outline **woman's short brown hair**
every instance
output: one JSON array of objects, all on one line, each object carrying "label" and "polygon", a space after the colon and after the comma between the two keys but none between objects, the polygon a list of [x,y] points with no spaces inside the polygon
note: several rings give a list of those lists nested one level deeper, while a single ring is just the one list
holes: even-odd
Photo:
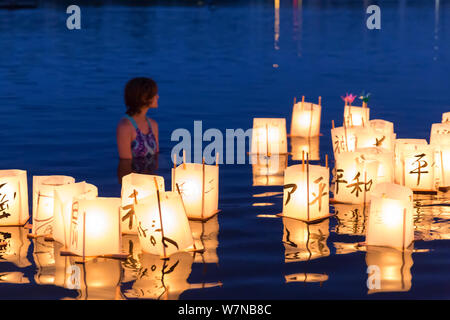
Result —
[{"label": "woman's short brown hair", "polygon": [[151,102],[153,98],[158,92],[158,88],[156,83],[153,79],[142,77],[129,80],[125,87],[124,97],[125,99],[125,104],[127,108],[126,113],[130,116],[132,116],[139,113],[143,107],[148,106]]}]

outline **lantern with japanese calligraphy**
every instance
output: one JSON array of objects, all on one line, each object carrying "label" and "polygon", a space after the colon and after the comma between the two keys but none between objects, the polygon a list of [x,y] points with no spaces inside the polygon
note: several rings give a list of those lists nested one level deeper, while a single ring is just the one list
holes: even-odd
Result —
[{"label": "lantern with japanese calligraphy", "polygon": [[414,140],[410,141],[405,141],[408,139],[402,139],[396,141],[395,166],[395,182],[408,187],[415,191],[434,191],[436,188],[434,170],[435,147],[431,145],[428,145],[425,140],[419,142]]},{"label": "lantern with japanese calligraphy", "polygon": [[287,154],[287,145],[286,122],[285,118],[253,118],[253,127],[251,145],[251,154],[261,154],[269,156],[275,154]]},{"label": "lantern with japanese calligraphy", "polygon": [[287,155],[273,155],[269,157],[265,156],[257,155],[251,155],[250,160],[252,165],[253,181],[253,186],[268,186],[283,185],[284,177],[284,171],[287,167],[287,162],[288,158]]},{"label": "lantern with japanese calligraphy", "polygon": [[359,148],[355,150],[363,154],[364,158],[368,160],[375,160],[379,162],[377,179],[377,183],[387,182],[390,183],[394,182],[394,153],[385,149],[378,147],[372,147],[368,148]]},{"label": "lantern with japanese calligraphy", "polygon": [[375,119],[377,120],[370,120],[368,124],[360,127],[354,128],[354,132],[356,140],[356,148],[363,148],[376,147],[384,149],[390,151],[394,152],[394,144],[396,135],[393,130],[393,123],[383,120]]},{"label": "lantern with japanese calligraphy", "polygon": [[311,165],[307,164],[301,164],[288,167],[285,171],[284,184],[283,211],[282,216],[297,219],[304,221],[312,221],[327,217],[329,216],[329,168],[316,165]]},{"label": "lantern with japanese calligraphy", "polygon": [[336,164],[333,181],[334,183],[334,200],[338,202],[344,203],[361,204],[369,202],[369,197],[373,184],[374,186],[377,182],[379,162],[375,160],[366,159],[363,153],[359,152],[344,152],[336,155]]},{"label": "lantern with japanese calligraphy", "polygon": [[440,188],[448,188],[450,185],[450,122],[445,122],[447,123],[433,124],[432,126],[430,138],[430,143],[433,147],[435,152],[435,179],[437,179],[438,184]]},{"label": "lantern with japanese calligraphy", "polygon": [[54,214],[54,193],[55,187],[75,183],[75,178],[68,176],[33,176],[33,215],[32,234],[36,236],[39,235],[52,235]]},{"label": "lantern with japanese calligraphy", "polygon": [[24,225],[29,220],[28,201],[27,178],[26,171],[22,170],[0,170],[0,226]]},{"label": "lantern with japanese calligraphy", "polygon": [[317,136],[315,137],[306,138],[300,137],[291,137],[291,150],[292,160],[302,160],[302,154],[309,154],[311,160],[313,161],[320,160],[319,145],[319,137]]},{"label": "lantern with japanese calligraphy", "polygon": [[196,254],[194,262],[201,263],[219,263],[219,259],[217,253],[217,248],[219,243],[218,238],[219,229],[218,216],[215,216],[210,219],[206,221],[189,221],[190,226],[192,233],[194,241],[201,243],[204,249],[204,252],[200,254]]},{"label": "lantern with japanese calligraphy", "polygon": [[446,112],[442,114],[442,123],[446,123],[450,122],[450,112]]},{"label": "lantern with japanese calligraphy", "polygon": [[219,167],[216,165],[210,165],[194,163],[182,163],[177,167],[172,169],[172,191],[180,193],[186,212],[187,217],[191,219],[206,220],[219,212],[218,207]]},{"label": "lantern with japanese calligraphy", "polygon": [[0,227],[0,253],[1,261],[11,263],[15,265],[20,268],[24,268],[30,266],[31,264],[27,257],[27,254],[30,243],[30,241],[27,237],[28,230],[22,227]]},{"label": "lantern with japanese calligraphy", "polygon": [[367,282],[368,294],[383,292],[405,292],[410,290],[412,278],[411,269],[413,263],[412,254],[412,250],[400,251],[393,248],[379,247],[367,247],[366,259],[368,278]]},{"label": "lantern with japanese calligraphy", "polygon": [[288,283],[298,282],[309,283],[318,282],[322,283],[328,280],[328,275],[324,274],[310,273],[297,273],[293,274],[285,275],[285,282]]},{"label": "lantern with japanese calligraphy", "polygon": [[196,249],[181,197],[177,192],[157,192],[158,201],[156,202],[151,199],[143,199],[135,206],[135,210],[138,223],[138,233],[143,251],[149,253],[161,256],[165,258],[178,251],[194,251]]},{"label": "lantern with japanese calligraphy", "polygon": [[327,241],[329,234],[329,220],[327,219],[321,222],[313,224],[309,224],[295,219],[283,218],[283,242],[285,249],[285,262],[307,261],[323,257],[326,257],[330,255],[330,250],[327,245]]},{"label": "lantern with japanese calligraphy", "polygon": [[149,197],[154,199],[155,204],[157,200],[156,195],[155,178],[157,182],[159,190],[163,193],[165,189],[164,182],[164,178],[160,176],[132,173],[122,177],[122,184],[121,197],[122,201],[121,214],[121,222],[122,224],[121,229],[123,233],[137,234],[137,228],[135,220],[134,206],[142,199]]},{"label": "lantern with japanese calligraphy", "polygon": [[304,102],[304,96],[301,102],[296,103],[293,107],[291,127],[291,136],[302,137],[315,137],[320,135],[321,109],[321,99],[319,96],[319,104],[316,104],[308,102]]},{"label": "lantern with japanese calligraphy", "polygon": [[361,107],[346,105],[344,108],[344,125],[347,127],[360,126],[367,125],[369,121],[370,109],[371,108],[365,107],[366,106]]},{"label": "lantern with japanese calligraphy", "polygon": [[71,218],[72,216],[72,210],[73,202],[80,199],[84,199],[91,200],[97,198],[98,194],[98,190],[96,186],[84,182],[74,183],[54,187],[54,202],[53,233],[52,235],[54,240],[59,242],[67,247],[69,243]]},{"label": "lantern with japanese calligraphy", "polygon": [[67,249],[70,253],[79,256],[113,256],[121,254],[121,247],[120,210],[121,198],[106,198],[100,197],[92,200],[78,199],[73,202],[69,235],[69,241]]},{"label": "lantern with japanese calligraphy", "polygon": [[352,128],[344,126],[342,127],[336,127],[331,129],[331,133],[333,148],[334,156],[336,159],[336,155],[343,152],[350,152],[356,150],[356,143],[355,128]]},{"label": "lantern with japanese calligraphy", "polygon": [[413,194],[411,189],[403,186],[389,183],[383,183],[376,185],[371,195],[370,211],[366,239],[366,245],[371,246],[384,246],[398,248],[403,250],[409,246],[414,239],[413,204]]},{"label": "lantern with japanese calligraphy", "polygon": [[362,236],[365,235],[366,227],[366,222],[368,214],[369,208],[364,204],[334,204],[335,213],[335,217],[337,222],[335,229],[335,234],[342,234]]}]

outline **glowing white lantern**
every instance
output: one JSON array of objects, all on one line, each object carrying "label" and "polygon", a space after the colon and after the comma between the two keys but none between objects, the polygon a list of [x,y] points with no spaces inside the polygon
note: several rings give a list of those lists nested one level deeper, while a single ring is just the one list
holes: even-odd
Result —
[{"label": "glowing white lantern", "polygon": [[329,216],[329,169],[318,165],[301,164],[288,167],[285,171],[284,184],[283,209],[283,216],[297,219],[305,221],[312,221],[327,217]]},{"label": "glowing white lantern", "polygon": [[370,112],[370,108],[366,107],[362,107],[346,105],[344,108],[344,125],[347,127],[360,126],[367,125],[369,121]]},{"label": "glowing white lantern", "polygon": [[381,183],[376,186],[371,194],[371,199],[370,210],[366,240],[366,245],[371,246],[384,246],[405,249],[413,242],[414,238],[413,205],[413,194],[411,189],[399,185],[387,183]]},{"label": "glowing white lantern", "polygon": [[135,207],[138,224],[138,233],[143,251],[148,253],[167,257],[176,252],[181,251],[192,251],[196,249],[181,197],[177,192],[157,192],[158,200],[156,203],[151,199],[142,199]]},{"label": "glowing white lantern", "polygon": [[373,147],[367,148],[356,149],[356,151],[362,153],[365,159],[370,160],[374,160],[379,162],[377,178],[377,183],[387,182],[392,184],[394,181],[394,154],[392,151],[388,151],[379,147]]},{"label": "glowing white lantern", "polygon": [[253,182],[253,186],[268,186],[283,185],[284,177],[284,171],[287,167],[287,162],[288,160],[287,155],[273,155],[269,157],[266,156],[252,155],[250,159],[252,164]]},{"label": "glowing white lantern", "polygon": [[274,154],[287,154],[287,145],[286,122],[285,118],[253,118],[253,126],[251,148],[251,154],[261,154],[270,156]]},{"label": "glowing white lantern", "polygon": [[53,228],[54,208],[54,193],[55,187],[75,183],[75,178],[68,176],[33,176],[33,215],[32,234],[36,236],[41,235],[52,235]]},{"label": "glowing white lantern", "polygon": [[293,107],[291,127],[291,136],[302,137],[315,137],[320,135],[321,109],[320,97],[319,100],[319,104],[315,104],[307,102],[304,102],[304,96],[301,102],[296,103]]},{"label": "glowing white lantern", "polygon": [[369,202],[369,196],[373,187],[377,182],[379,162],[375,160],[366,159],[363,153],[359,152],[344,152],[336,155],[336,164],[333,181],[334,183],[334,200],[338,202],[357,204],[361,204]]},{"label": "glowing white lantern", "polygon": [[412,254],[412,250],[400,251],[393,248],[377,247],[368,247],[366,255],[366,260],[368,276],[367,285],[369,294],[381,292],[405,292],[410,290],[412,278],[411,269],[413,263]]},{"label": "glowing white lantern", "polygon": [[450,122],[448,123],[438,123],[432,124],[431,132],[430,137],[430,144],[450,144]]},{"label": "glowing white lantern", "polygon": [[450,112],[446,112],[442,114],[442,123],[446,123],[450,122]]},{"label": "glowing white lantern", "polygon": [[327,245],[327,239],[329,235],[329,219],[325,220],[319,223],[309,224],[295,219],[283,218],[283,241],[285,249],[285,263],[292,262],[307,261],[323,257],[326,257],[330,255],[330,251]]},{"label": "glowing white lantern", "polygon": [[319,145],[319,137],[317,136],[315,137],[306,138],[300,137],[291,137],[291,150],[292,160],[302,160],[302,154],[309,154],[311,160],[313,161],[320,160]]},{"label": "glowing white lantern", "polygon": [[206,220],[218,213],[218,207],[219,167],[216,165],[209,165],[193,163],[182,163],[177,167],[172,169],[172,191],[180,193],[186,212],[187,217],[191,219]]},{"label": "glowing white lantern", "polygon": [[214,217],[204,222],[202,221],[189,221],[190,226],[195,243],[200,241],[204,249],[204,252],[200,254],[196,254],[194,262],[199,263],[219,263],[219,259],[217,253],[217,248],[219,243],[218,238],[219,229],[218,216],[214,216]]},{"label": "glowing white lantern", "polygon": [[354,128],[354,133],[356,141],[356,148],[363,148],[376,147],[384,149],[390,151],[394,151],[394,143],[396,135],[393,131],[393,123],[388,121],[380,120],[370,120],[368,125]]},{"label": "glowing white lantern", "polygon": [[122,184],[121,197],[122,201],[121,214],[121,229],[123,233],[137,234],[137,226],[135,219],[134,206],[142,199],[149,197],[153,198],[156,203],[157,199],[156,194],[155,178],[158,184],[158,187],[161,192],[165,192],[164,178],[160,176],[132,173],[122,177]]},{"label": "glowing white lantern", "polygon": [[67,249],[72,254],[84,257],[86,256],[121,255],[121,249],[120,210],[121,198],[99,198],[101,197],[92,200],[80,199],[73,202],[70,228],[69,241]]},{"label": "glowing white lantern", "polygon": [[356,150],[356,143],[355,128],[352,128],[344,126],[342,127],[331,128],[331,132],[332,140],[334,156],[336,159],[336,155],[343,152],[350,152]]},{"label": "glowing white lantern", "polygon": [[0,256],[2,261],[12,263],[18,267],[23,268],[27,267],[31,265],[30,261],[27,258],[28,249],[30,244],[30,240],[27,237],[28,230],[21,227],[0,227]]},{"label": "glowing white lantern", "polygon": [[27,178],[26,171],[20,170],[0,170],[0,226],[24,225],[29,220],[28,201]]},{"label": "glowing white lantern", "polygon": [[337,221],[337,224],[335,229],[335,233],[339,234],[356,235],[360,236],[365,235],[366,229],[366,224],[369,208],[364,204],[357,205],[351,204],[334,204],[335,212],[335,217]]},{"label": "glowing white lantern", "polygon": [[72,215],[72,209],[74,201],[82,199],[92,200],[98,197],[98,190],[96,186],[84,182],[80,182],[54,187],[54,207],[53,230],[53,239],[68,247],[70,239],[70,227]]}]

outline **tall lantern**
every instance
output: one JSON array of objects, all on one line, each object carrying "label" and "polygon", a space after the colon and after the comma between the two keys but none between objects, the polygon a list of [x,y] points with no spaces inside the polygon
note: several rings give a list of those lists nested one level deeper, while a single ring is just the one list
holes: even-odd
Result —
[{"label": "tall lantern", "polygon": [[334,200],[342,203],[361,204],[369,202],[369,196],[373,187],[377,182],[379,162],[375,160],[366,159],[363,153],[359,152],[344,152],[336,155],[336,164],[333,181],[334,183]]},{"label": "tall lantern", "polygon": [[375,160],[379,162],[377,178],[377,183],[387,182],[392,184],[394,181],[394,152],[386,150],[379,147],[372,147],[366,148],[356,149],[356,151],[362,153],[365,159],[371,160]]},{"label": "tall lantern", "polygon": [[410,290],[412,279],[411,268],[413,264],[412,254],[412,250],[403,251],[399,251],[393,248],[379,247],[368,247],[366,254],[366,263],[368,267],[368,281],[367,279],[368,294],[383,292],[405,292]]},{"label": "tall lantern", "polygon": [[446,188],[450,187],[450,122],[444,122],[446,123],[433,124],[432,127],[430,137],[430,143],[433,147],[435,152],[435,177],[438,181],[439,187],[442,188]]},{"label": "tall lantern", "polygon": [[157,190],[157,196],[158,200],[156,203],[151,199],[142,199],[135,207],[136,215],[138,223],[138,233],[143,251],[152,254],[159,255],[165,258],[178,251],[193,251],[197,250],[192,235],[181,197],[177,192],[165,192],[161,193]]},{"label": "tall lantern", "polygon": [[94,200],[98,195],[98,190],[96,186],[84,182],[81,182],[58,186],[54,188],[54,206],[53,231],[53,239],[68,247],[70,239],[70,229],[72,213],[72,208],[74,201],[81,199]]},{"label": "tall lantern", "polygon": [[304,101],[304,95],[301,102],[294,103],[292,115],[291,130],[291,136],[300,137],[315,137],[320,135],[321,109],[321,99],[319,96],[319,103],[315,104]]},{"label": "tall lantern", "polygon": [[303,152],[310,155],[310,160],[315,161],[320,160],[319,145],[319,136],[307,138],[299,137],[291,137],[291,150],[292,160],[301,160]]},{"label": "tall lantern", "polygon": [[369,108],[365,106],[361,107],[346,105],[344,108],[344,124],[346,127],[350,127],[367,125],[369,121],[370,112],[370,108]]},{"label": "tall lantern", "polygon": [[288,167],[285,171],[284,185],[283,208],[282,216],[309,222],[322,219],[330,216],[329,211],[329,168],[316,165],[311,165],[307,164],[301,164]]},{"label": "tall lantern", "polygon": [[121,198],[99,198],[91,200],[82,199],[74,201],[72,205],[72,209],[69,240],[67,251],[71,254],[84,257],[87,256],[121,256],[121,247],[120,210]]},{"label": "tall lantern", "polygon": [[218,165],[206,165],[203,160],[203,164],[193,163],[183,163],[172,169],[172,191],[180,193],[186,212],[188,219],[207,220],[219,212],[218,208],[219,178],[219,169]]},{"label": "tall lantern", "polygon": [[135,219],[134,207],[140,200],[148,197],[152,197],[156,203],[156,195],[155,178],[157,182],[159,190],[163,193],[165,191],[164,178],[160,176],[132,173],[122,177],[122,184],[121,197],[122,201],[121,214],[121,222],[122,224],[121,229],[123,233],[137,234],[137,226]]},{"label": "tall lantern", "polygon": [[261,154],[270,156],[274,154],[287,154],[287,145],[286,122],[285,118],[253,118],[253,126],[251,148],[251,154]]},{"label": "tall lantern", "polygon": [[442,123],[446,123],[450,122],[450,112],[446,112],[442,114]]},{"label": "tall lantern", "polygon": [[32,233],[34,236],[45,235],[52,235],[53,231],[54,207],[54,193],[55,187],[75,183],[75,178],[68,176],[57,176],[33,176],[33,216]]},{"label": "tall lantern", "polygon": [[413,242],[414,238],[413,203],[413,194],[410,188],[390,183],[381,183],[375,187],[371,195],[370,211],[366,239],[366,245],[371,246],[384,246],[398,248],[403,250],[408,247]]},{"label": "tall lantern", "polygon": [[25,170],[0,170],[0,226],[6,226],[23,225],[29,220],[28,201],[27,176]]},{"label": "tall lantern", "polygon": [[267,156],[255,155],[251,155],[251,159],[253,179],[253,186],[270,186],[283,185],[284,175],[284,171],[287,167],[288,155],[273,155],[269,157]]}]

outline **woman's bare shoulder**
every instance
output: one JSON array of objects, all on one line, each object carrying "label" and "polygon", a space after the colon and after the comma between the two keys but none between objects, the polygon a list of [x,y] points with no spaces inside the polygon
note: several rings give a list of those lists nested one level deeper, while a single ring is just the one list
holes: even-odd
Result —
[{"label": "woman's bare shoulder", "polygon": [[124,131],[130,131],[130,133],[132,128],[133,130],[133,126],[131,122],[126,117],[122,117],[124,118],[121,118],[117,126],[117,130]]}]

